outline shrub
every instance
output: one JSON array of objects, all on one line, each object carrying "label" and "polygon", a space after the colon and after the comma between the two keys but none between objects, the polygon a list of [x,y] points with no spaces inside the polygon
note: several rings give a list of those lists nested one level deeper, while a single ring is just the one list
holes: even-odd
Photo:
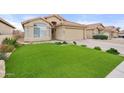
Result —
[{"label": "shrub", "polygon": [[73,44],[76,45],[77,45],[76,41],[73,41]]},{"label": "shrub", "polygon": [[65,41],[63,41],[63,44],[69,44]]},{"label": "shrub", "polygon": [[108,36],[106,35],[94,35],[93,38],[96,39],[107,40],[108,38]]},{"label": "shrub", "polygon": [[63,44],[60,42],[55,42],[55,44],[59,45]]},{"label": "shrub", "polygon": [[94,47],[94,49],[99,50],[103,50],[99,47],[98,46]]},{"label": "shrub", "polygon": [[4,53],[8,52],[12,52],[13,51],[15,47],[12,45],[1,45],[0,50],[0,52]]},{"label": "shrub", "polygon": [[16,48],[18,45],[18,44],[15,38],[5,38],[2,43],[2,44],[11,45],[15,46]]},{"label": "shrub", "polygon": [[0,60],[6,60],[6,57],[4,53],[0,53]]},{"label": "shrub", "polygon": [[111,48],[106,51],[106,52],[117,55],[120,54],[117,49]]},{"label": "shrub", "polygon": [[83,47],[87,47],[87,45],[80,45]]}]

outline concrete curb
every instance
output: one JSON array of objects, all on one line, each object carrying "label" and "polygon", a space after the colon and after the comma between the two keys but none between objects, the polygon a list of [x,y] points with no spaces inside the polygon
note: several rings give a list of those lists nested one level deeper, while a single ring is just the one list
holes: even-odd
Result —
[{"label": "concrete curb", "polygon": [[124,61],[116,67],[113,71],[106,76],[106,78],[124,78]]},{"label": "concrete curb", "polygon": [[4,60],[0,60],[0,78],[3,78],[5,75],[5,61]]}]

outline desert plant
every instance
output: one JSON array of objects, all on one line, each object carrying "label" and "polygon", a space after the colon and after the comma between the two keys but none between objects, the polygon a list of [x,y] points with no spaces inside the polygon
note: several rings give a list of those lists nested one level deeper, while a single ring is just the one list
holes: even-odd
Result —
[{"label": "desert plant", "polygon": [[87,45],[81,45],[81,47],[87,47]]},{"label": "desert plant", "polygon": [[77,45],[76,41],[73,41],[73,44],[76,45]]},{"label": "desert plant", "polygon": [[93,48],[97,50],[102,50],[100,47],[96,46]]},{"label": "desert plant", "polygon": [[107,40],[108,38],[108,36],[106,35],[94,35],[93,38],[96,39]]},{"label": "desert plant", "polygon": [[106,51],[106,52],[117,55],[120,54],[117,49],[111,48]]},{"label": "desert plant", "polygon": [[2,43],[2,44],[11,45],[15,46],[16,48],[18,45],[18,44],[15,38],[5,38]]},{"label": "desert plant", "polygon": [[0,53],[0,60],[6,60],[6,58],[5,53]]},{"label": "desert plant", "polygon": [[69,44],[65,41],[63,41],[63,44]]},{"label": "desert plant", "polygon": [[1,45],[0,50],[0,52],[4,53],[8,52],[12,52],[13,51],[15,47],[12,45]]}]

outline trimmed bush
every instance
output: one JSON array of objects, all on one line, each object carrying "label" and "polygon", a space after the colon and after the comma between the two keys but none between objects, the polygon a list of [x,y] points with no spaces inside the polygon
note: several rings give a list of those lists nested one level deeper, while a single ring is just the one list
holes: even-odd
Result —
[{"label": "trimmed bush", "polygon": [[76,45],[77,45],[76,41],[73,41],[73,44]]},{"label": "trimmed bush", "polygon": [[81,47],[87,47],[87,45],[81,45]]},{"label": "trimmed bush", "polygon": [[0,50],[0,52],[4,53],[8,52],[12,52],[13,51],[15,47],[12,45],[1,45]]},{"label": "trimmed bush", "polygon": [[55,42],[55,44],[59,45],[63,44],[60,42]]},{"label": "trimmed bush", "polygon": [[69,44],[65,41],[63,41],[63,44]]},{"label": "trimmed bush", "polygon": [[106,52],[117,55],[120,54],[117,49],[111,48],[106,51]]},{"label": "trimmed bush", "polygon": [[100,47],[96,46],[93,48],[97,50],[102,50]]},{"label": "trimmed bush", "polygon": [[6,57],[4,53],[0,53],[0,60],[6,60]]},{"label": "trimmed bush", "polygon": [[106,35],[94,35],[93,38],[96,39],[107,40],[108,38],[108,36]]}]

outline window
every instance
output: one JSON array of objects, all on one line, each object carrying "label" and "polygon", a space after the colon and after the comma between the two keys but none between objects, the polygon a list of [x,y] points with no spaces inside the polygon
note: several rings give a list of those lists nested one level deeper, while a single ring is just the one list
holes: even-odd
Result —
[{"label": "window", "polygon": [[42,37],[46,35],[47,25],[42,23],[36,23],[38,24],[34,24],[34,37]]},{"label": "window", "polygon": [[55,26],[57,23],[58,22],[52,21],[51,23]]}]

